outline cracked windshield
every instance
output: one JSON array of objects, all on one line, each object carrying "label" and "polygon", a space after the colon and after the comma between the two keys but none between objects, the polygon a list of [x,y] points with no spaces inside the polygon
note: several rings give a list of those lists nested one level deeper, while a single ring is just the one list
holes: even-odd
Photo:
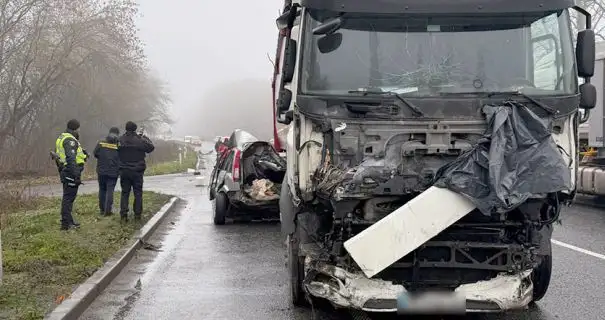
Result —
[{"label": "cracked windshield", "polygon": [[304,62],[307,67],[303,75],[303,87],[306,92],[315,93],[346,94],[350,91],[363,90],[373,91],[378,90],[421,96],[464,93],[521,91],[533,95],[558,95],[573,94],[575,84],[573,47],[569,38],[570,28],[566,11],[537,16],[528,15],[512,16],[476,16],[412,17],[405,19],[398,17],[383,17],[346,14],[336,18],[334,14],[310,10],[308,30],[337,19],[341,20],[334,33],[326,35],[309,35],[306,41]]}]

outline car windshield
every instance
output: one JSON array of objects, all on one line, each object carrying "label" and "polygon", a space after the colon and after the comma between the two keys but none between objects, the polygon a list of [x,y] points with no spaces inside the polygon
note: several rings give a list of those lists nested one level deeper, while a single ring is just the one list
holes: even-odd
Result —
[{"label": "car windshield", "polygon": [[448,94],[515,91],[530,95],[566,95],[576,93],[577,83],[569,17],[567,10],[526,14],[450,16],[419,16],[342,14],[331,33],[314,35],[312,30],[339,17],[337,13],[309,9],[306,13],[303,56],[304,71],[301,76],[301,92],[309,94],[343,95],[359,91],[392,92],[414,96],[434,96]]}]

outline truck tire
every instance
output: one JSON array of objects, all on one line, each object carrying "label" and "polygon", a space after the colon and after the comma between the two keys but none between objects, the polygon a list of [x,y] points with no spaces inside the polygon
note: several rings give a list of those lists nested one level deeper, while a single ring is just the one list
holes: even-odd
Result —
[{"label": "truck tire", "polygon": [[309,305],[303,288],[304,272],[304,257],[299,257],[299,243],[297,237],[289,234],[286,241],[287,247],[287,265],[289,273],[290,283],[290,289],[292,304],[297,307],[306,307]]},{"label": "truck tire", "polygon": [[214,205],[213,216],[213,221],[215,225],[224,225],[225,223],[229,204],[228,199],[225,193],[219,192],[216,196]]},{"label": "truck tire", "polygon": [[552,250],[549,255],[543,257],[542,261],[533,271],[532,276],[533,286],[534,284],[533,293],[533,303],[540,301],[547,293],[551,278],[552,270]]}]

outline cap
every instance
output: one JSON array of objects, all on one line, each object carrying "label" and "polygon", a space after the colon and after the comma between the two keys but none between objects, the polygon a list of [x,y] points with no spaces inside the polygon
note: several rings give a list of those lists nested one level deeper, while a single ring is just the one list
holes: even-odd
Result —
[{"label": "cap", "polygon": [[128,121],[125,126],[126,131],[131,132],[135,132],[137,130],[137,126],[134,122],[130,121]]},{"label": "cap", "polygon": [[67,122],[67,129],[72,130],[78,130],[80,128],[80,124],[78,120],[74,119],[72,119]]}]

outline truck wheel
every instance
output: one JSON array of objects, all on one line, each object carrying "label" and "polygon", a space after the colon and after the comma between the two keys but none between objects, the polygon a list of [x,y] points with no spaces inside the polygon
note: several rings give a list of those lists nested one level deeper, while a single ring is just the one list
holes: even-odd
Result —
[{"label": "truck wheel", "polygon": [[552,252],[548,255],[543,257],[543,259],[539,266],[534,269],[532,275],[532,279],[534,287],[533,292],[533,302],[537,302],[543,298],[546,294],[550,283],[552,271]]},{"label": "truck wheel", "polygon": [[221,192],[216,195],[216,197],[214,205],[213,217],[213,221],[215,225],[224,225],[226,220],[226,216],[228,211],[228,205],[229,205],[227,197],[225,193]]},{"label": "truck wheel", "polygon": [[301,307],[308,307],[308,302],[303,288],[304,272],[304,257],[298,257],[298,249],[299,243],[295,236],[288,235],[286,240],[288,257],[287,262],[290,280],[290,285],[291,299],[294,306]]}]

